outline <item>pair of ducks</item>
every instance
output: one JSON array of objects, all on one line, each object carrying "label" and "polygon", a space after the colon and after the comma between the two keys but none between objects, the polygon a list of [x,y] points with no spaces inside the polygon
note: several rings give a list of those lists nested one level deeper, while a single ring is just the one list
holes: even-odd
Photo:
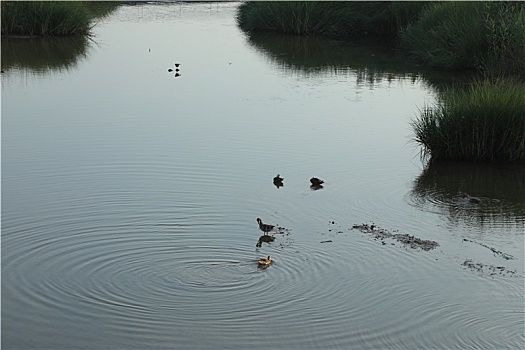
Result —
[{"label": "pair of ducks", "polygon": [[[319,187],[320,186],[324,183],[324,181],[318,178],[314,177],[310,178],[311,186]],[[284,178],[281,178],[279,173],[277,176],[273,178],[273,181],[274,185],[279,186],[283,186],[283,182]]]}]

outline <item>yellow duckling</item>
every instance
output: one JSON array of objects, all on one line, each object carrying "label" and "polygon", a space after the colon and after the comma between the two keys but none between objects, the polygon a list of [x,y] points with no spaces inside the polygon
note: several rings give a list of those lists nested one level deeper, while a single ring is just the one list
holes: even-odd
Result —
[{"label": "yellow duckling", "polygon": [[259,265],[266,266],[270,265],[272,263],[272,259],[271,256],[268,256],[268,258],[261,258],[258,262]]}]

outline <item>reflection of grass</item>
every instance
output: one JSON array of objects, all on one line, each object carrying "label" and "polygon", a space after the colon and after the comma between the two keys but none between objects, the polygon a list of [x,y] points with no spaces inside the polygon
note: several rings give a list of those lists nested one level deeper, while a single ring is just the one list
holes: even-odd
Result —
[{"label": "reflection of grass", "polygon": [[399,57],[393,48],[391,41],[364,39],[356,39],[350,42],[329,39],[317,37],[311,37],[273,33],[253,33],[248,38],[250,44],[269,57],[273,64],[281,66],[284,70],[301,75],[346,74],[350,73],[356,75],[357,85],[373,87],[383,81],[391,82],[400,79],[410,79],[414,81],[420,81],[422,76],[432,87],[440,89],[445,85],[449,85],[455,81],[464,81],[466,77],[456,74],[446,74],[415,66],[411,63]]},{"label": "reflection of grass", "polygon": [[430,67],[478,70],[491,77],[502,76],[525,76],[525,4],[521,2],[504,1],[488,2],[458,2],[450,1],[428,2],[382,1],[345,1],[341,2],[323,1],[246,1],[239,8],[237,20],[240,27],[248,33],[263,32],[275,32],[295,34],[325,36],[347,39],[366,34],[395,37],[408,53]]},{"label": "reflection of grass", "polygon": [[412,122],[415,133],[415,141],[423,146],[423,152],[435,159],[490,161],[508,162],[515,161],[525,162],[525,84],[511,81],[499,81],[493,82],[483,81],[472,84],[468,89],[452,88],[446,91],[436,106],[423,109],[420,118]]},{"label": "reflection of grass", "polygon": [[43,73],[52,70],[58,70],[67,69],[77,64],[78,60],[86,56],[88,45],[88,39],[84,36],[79,36],[75,37],[62,37],[21,39],[17,38],[3,38],[1,43],[2,57],[2,70],[7,70],[15,67],[22,68],[27,68],[39,73]]},{"label": "reflection of grass", "polygon": [[[461,216],[468,220],[476,220],[481,223],[491,221],[499,221],[503,219],[507,222],[514,223],[521,221],[525,214],[525,167],[520,165],[499,167],[493,165],[446,161],[433,161],[428,164],[421,174],[414,182],[412,197],[417,203],[433,203],[446,209],[454,220]],[[466,203],[461,204],[459,197],[459,192],[465,192],[482,198],[482,203],[478,205]]]}]

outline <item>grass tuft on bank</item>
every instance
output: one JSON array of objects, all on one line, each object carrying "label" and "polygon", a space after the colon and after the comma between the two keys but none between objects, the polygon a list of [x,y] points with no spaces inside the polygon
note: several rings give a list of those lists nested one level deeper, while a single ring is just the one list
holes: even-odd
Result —
[{"label": "grass tuft on bank", "polygon": [[439,102],[434,106],[422,108],[420,117],[412,122],[412,126],[415,133],[414,141],[422,146],[423,154],[433,160],[463,160],[489,162],[525,162],[525,83],[512,80],[501,80],[491,81],[483,80],[470,85],[467,89],[452,88],[444,92]]},{"label": "grass tuft on bank", "polygon": [[82,1],[1,1],[1,35],[41,36],[87,35],[92,27],[92,18],[106,15],[118,6],[118,2]]},{"label": "grass tuft on bank", "polygon": [[437,2],[422,11],[417,21],[413,21],[400,31],[400,40],[402,48],[418,60],[431,67],[451,69],[475,69],[484,73],[487,77],[510,76],[525,78],[525,3],[515,2],[453,2]]},{"label": "grass tuft on bank", "polygon": [[428,2],[390,2],[368,1],[246,1],[239,6],[237,19],[239,27],[248,32],[265,32],[269,31],[303,35],[316,35],[342,38],[363,35],[368,33],[386,36],[395,36],[399,28],[416,19],[419,12],[429,4]]}]

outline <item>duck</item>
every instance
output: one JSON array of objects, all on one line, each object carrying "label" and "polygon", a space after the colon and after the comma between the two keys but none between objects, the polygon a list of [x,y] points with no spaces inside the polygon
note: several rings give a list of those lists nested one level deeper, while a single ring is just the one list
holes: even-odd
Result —
[{"label": "duck", "polygon": [[180,63],[174,63],[175,67],[179,67],[180,65]]},{"label": "duck", "polygon": [[260,230],[264,232],[265,234],[265,236],[268,232],[276,230],[274,225],[264,224],[260,218],[257,218],[257,221],[259,225]]},{"label": "duck", "polygon": [[174,70],[170,68],[169,67],[168,72],[172,72]]},{"label": "duck", "polygon": [[277,174],[277,176],[273,178],[273,184],[278,188],[282,186],[284,186],[283,181],[284,179],[280,177],[280,174]]},{"label": "duck", "polygon": [[475,197],[471,196],[464,192],[462,192],[460,196],[464,199],[472,203],[478,204],[482,202],[481,198],[477,197]]},{"label": "duck", "polygon": [[314,177],[313,176],[310,180],[310,181],[313,187],[314,186],[321,186],[324,182],[324,181],[318,178]]},{"label": "duck", "polygon": [[266,257],[268,258],[261,258],[258,262],[259,265],[267,266],[271,264],[272,263],[272,259],[271,256]]}]

